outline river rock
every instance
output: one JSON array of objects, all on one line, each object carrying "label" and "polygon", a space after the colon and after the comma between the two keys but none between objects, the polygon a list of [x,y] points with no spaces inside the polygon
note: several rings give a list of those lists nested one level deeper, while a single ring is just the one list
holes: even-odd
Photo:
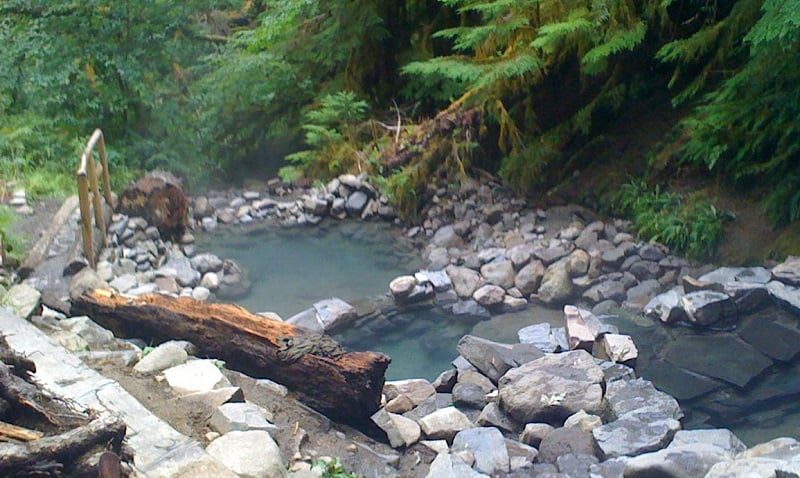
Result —
[{"label": "river rock", "polygon": [[633,380],[619,380],[608,383],[605,397],[610,411],[614,417],[618,418],[635,411],[646,410],[658,416],[679,420],[684,416],[677,402],[673,397],[656,389],[651,382],[640,378]]},{"label": "river rock", "polygon": [[506,433],[512,433],[516,428],[514,424],[504,412],[499,407],[495,402],[489,402],[482,410],[476,422],[479,426],[486,427],[490,426],[497,428]]},{"label": "river rock", "polygon": [[549,266],[544,273],[537,295],[540,300],[546,304],[557,304],[565,302],[571,297],[573,290],[573,283],[566,269],[566,261],[559,261]]},{"label": "river rock", "polygon": [[665,449],[650,453],[642,454],[625,461],[625,477],[638,478],[647,478],[653,476],[668,478],[699,477],[704,477],[709,470],[717,463],[731,459],[731,454],[720,448],[706,443],[698,443],[690,445],[675,446],[671,445]]},{"label": "river rock", "polygon": [[772,277],[776,280],[788,285],[796,287],[800,287],[800,256],[789,256],[784,262],[776,266],[772,270]]},{"label": "river rock", "polygon": [[246,478],[283,478],[287,476],[287,472],[281,456],[280,449],[267,431],[254,430],[252,431],[234,431],[221,436],[210,443],[206,449],[208,453],[241,477]]},{"label": "river rock", "polygon": [[522,423],[563,419],[581,410],[591,413],[600,413],[602,409],[604,375],[602,370],[587,352],[580,350],[560,354],[548,355],[511,370],[504,375],[499,383],[499,398],[501,407],[515,420]]},{"label": "river rock", "polygon": [[508,251],[508,257],[511,261],[515,269],[518,270],[522,268],[530,262],[534,248],[529,244],[523,244],[512,247]]},{"label": "river rock", "polygon": [[447,248],[456,247],[458,248],[463,247],[463,241],[461,237],[457,235],[452,225],[447,225],[438,229],[434,235],[432,241],[434,245]]},{"label": "river rock", "polygon": [[202,274],[209,272],[217,272],[223,269],[223,261],[216,255],[209,253],[202,253],[194,256],[190,261],[192,267]]},{"label": "river rock", "polygon": [[323,216],[326,214],[328,206],[328,202],[318,197],[314,196],[309,196],[304,199],[303,205],[305,210],[311,214],[315,216]]},{"label": "river rock", "polygon": [[477,271],[464,267],[456,266],[447,266],[446,272],[452,283],[455,291],[460,298],[471,298],[473,294],[480,284],[481,278]]},{"label": "river rock", "polygon": [[193,268],[189,259],[181,255],[172,255],[165,266],[156,271],[156,276],[161,276],[174,277],[180,286],[185,287],[193,287],[197,285],[201,278],[201,274]]},{"label": "river rock", "polygon": [[471,298],[470,300],[458,301],[452,305],[452,312],[454,316],[465,315],[475,317],[480,317],[489,318],[491,315],[489,311]]},{"label": "river rock", "polygon": [[658,293],[661,288],[661,285],[659,281],[654,279],[649,279],[641,281],[641,282],[627,291],[625,305],[630,309],[637,311],[643,310]]},{"label": "river rock", "polygon": [[229,385],[228,381],[221,373],[214,361],[210,360],[193,360],[186,363],[168,369],[164,371],[164,375],[168,383],[177,394],[184,395],[192,393],[209,391],[220,386]]},{"label": "river rock", "polygon": [[383,392],[388,400],[392,400],[401,395],[408,397],[415,406],[418,406],[435,393],[435,389],[431,383],[424,379],[408,379],[404,380],[386,382],[384,386]]},{"label": "river rock", "polygon": [[8,308],[14,313],[20,317],[26,319],[35,314],[41,309],[41,294],[36,288],[24,283],[13,285],[2,299],[2,304]]},{"label": "river rock", "polygon": [[531,344],[535,346],[544,353],[552,353],[556,351],[558,346],[551,334],[551,324],[544,322],[546,323],[536,324],[522,328],[517,333],[518,339],[520,343]]},{"label": "river rock", "polygon": [[646,304],[644,308],[644,314],[649,317],[659,320],[664,323],[671,324],[678,322],[686,318],[686,313],[681,304],[682,293],[674,289],[661,294],[655,297]]},{"label": "river rock", "polygon": [[485,264],[481,267],[481,273],[487,283],[492,284],[507,289],[515,286],[515,273],[511,261],[505,260],[496,262],[493,262]]},{"label": "river rock", "polygon": [[361,191],[356,191],[350,195],[347,199],[345,204],[345,208],[347,212],[350,216],[358,217],[362,212],[365,208],[369,199],[365,193]]},{"label": "river rock", "polygon": [[469,451],[474,455],[475,461],[473,467],[478,471],[492,476],[509,471],[509,457],[504,438],[502,434],[498,429],[491,427],[479,427],[461,431],[456,434],[451,448],[452,452]]},{"label": "river rock", "polygon": [[480,386],[473,383],[466,383],[462,382],[455,385],[452,390],[452,396],[454,404],[462,408],[482,409],[487,404],[486,393]]},{"label": "river rock", "polygon": [[515,287],[525,296],[527,296],[537,291],[539,287],[545,272],[544,265],[539,261],[533,261],[524,266],[517,274],[514,280]]},{"label": "river rock", "polygon": [[599,416],[587,413],[583,410],[580,410],[567,418],[564,423],[564,427],[568,427],[577,426],[586,432],[590,432],[596,428],[603,425],[602,419]]},{"label": "river rock", "polygon": [[420,427],[415,421],[397,414],[390,413],[382,409],[372,415],[372,421],[382,429],[387,434],[390,444],[393,448],[407,447],[412,445],[418,441],[421,435],[421,431]]},{"label": "river rock", "polygon": [[573,306],[567,304],[564,309],[565,330],[570,350],[583,349],[591,352],[594,343],[603,328],[603,324],[590,311]]},{"label": "river rock", "polygon": [[505,293],[504,289],[496,285],[491,285],[487,284],[477,289],[473,294],[473,299],[479,304],[485,307],[490,308],[496,307],[503,304]]},{"label": "river rock", "polygon": [[134,367],[134,371],[144,374],[151,374],[185,363],[188,357],[185,347],[174,341],[168,341],[158,346],[152,350],[139,361]]},{"label": "river rock", "polygon": [[681,298],[681,304],[687,315],[690,322],[702,326],[707,326],[715,323],[722,319],[732,317],[737,313],[733,301],[727,294],[711,291],[695,291],[687,294]]},{"label": "river rock", "polygon": [[580,454],[592,456],[597,456],[597,446],[591,433],[586,432],[577,427],[571,427],[567,428],[557,428],[543,438],[540,444],[539,449],[538,462],[556,464],[558,457],[570,454]]},{"label": "river rock", "polygon": [[454,407],[447,407],[435,411],[421,418],[419,422],[422,431],[428,439],[442,439],[451,442],[458,432],[471,428],[474,426],[467,417],[460,411]]},{"label": "river rock", "polygon": [[557,468],[560,474],[569,477],[590,477],[590,469],[593,465],[597,465],[599,461],[596,456],[584,454],[568,453],[557,458],[556,463]]},{"label": "river rock", "polygon": [[392,280],[389,285],[390,291],[395,299],[400,299],[401,300],[407,298],[414,290],[417,284],[417,281],[414,276],[401,276]]},{"label": "river rock", "polygon": [[590,263],[590,257],[588,253],[581,249],[575,249],[567,258],[565,267],[571,277],[577,277],[586,274],[588,271]]},{"label": "river rock", "polygon": [[358,314],[356,310],[353,306],[341,299],[337,298],[332,298],[316,302],[313,307],[325,331],[332,330],[346,325],[357,318]]},{"label": "river rock", "polygon": [[534,250],[533,255],[537,258],[542,261],[544,265],[550,265],[571,253],[575,246],[571,242],[565,241],[546,248],[538,248]]},{"label": "river rock", "polygon": [[638,350],[632,338],[628,335],[614,334],[603,334],[595,344],[593,351],[594,356],[601,359],[623,364],[628,366],[633,367],[638,357]]},{"label": "river rock", "polygon": [[621,281],[613,280],[605,280],[589,288],[583,295],[583,297],[595,303],[601,302],[607,300],[613,300],[617,302],[623,301],[626,297],[625,285]]},{"label": "river rock", "polygon": [[515,346],[494,342],[470,335],[466,335],[458,342],[457,351],[482,373],[495,383],[509,370],[523,364],[542,357],[542,352],[531,346],[526,348],[523,343]]},{"label": "river rock", "polygon": [[459,458],[448,453],[439,453],[431,464],[426,478],[486,478],[487,475],[477,472]]},{"label": "river rock", "polygon": [[210,419],[209,424],[211,429],[221,434],[225,434],[232,431],[247,431],[252,430],[275,431],[276,427],[265,418],[267,412],[256,404],[245,402],[240,402],[236,403],[226,403],[221,405],[215,410]]},{"label": "river rock", "polygon": [[218,290],[220,286],[220,280],[218,274],[214,272],[206,272],[203,276],[199,285],[213,292]]},{"label": "river rock", "polygon": [[623,415],[616,420],[594,429],[592,433],[602,454],[605,459],[627,456],[635,456],[648,452],[659,450],[668,444],[674,435],[680,428],[680,422],[674,418],[666,417],[657,410],[643,408]]},{"label": "river rock", "polygon": [[430,283],[436,292],[444,292],[449,291],[452,287],[452,283],[447,273],[443,270],[421,270],[414,274],[414,277],[418,283]]},{"label": "river rock", "polygon": [[554,430],[554,427],[546,423],[527,423],[519,437],[521,442],[534,447],[539,447],[542,440]]}]

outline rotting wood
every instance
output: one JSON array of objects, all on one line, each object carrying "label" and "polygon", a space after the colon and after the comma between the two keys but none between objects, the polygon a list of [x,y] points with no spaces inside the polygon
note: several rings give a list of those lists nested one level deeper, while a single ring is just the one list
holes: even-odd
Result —
[{"label": "rotting wood", "polygon": [[113,449],[116,453],[120,450],[126,431],[126,427],[123,421],[115,417],[101,417],[85,425],[77,427],[61,434],[47,437],[26,443],[0,443],[0,476],[17,476],[16,473],[22,474],[27,469],[44,464],[55,466],[71,463],[81,456],[97,447]]},{"label": "rotting wood", "polygon": [[120,197],[119,211],[129,215],[143,217],[151,224],[157,227],[164,237],[176,237],[184,232],[186,225],[188,210],[188,201],[178,179],[172,174],[162,171],[153,171],[141,178],[126,189]]},{"label": "rotting wood", "polygon": [[297,394],[299,399],[333,419],[358,426],[369,423],[369,416],[379,408],[386,369],[391,361],[386,355],[374,352],[346,352],[331,339],[285,323],[264,318],[235,305],[206,303],[183,297],[176,298],[160,295],[146,295],[134,298],[105,290],[93,290],[72,301],[72,314],[87,316],[119,335],[159,340],[177,339],[190,341],[197,347],[200,354],[224,360],[229,367],[259,378],[267,378],[283,384]]}]

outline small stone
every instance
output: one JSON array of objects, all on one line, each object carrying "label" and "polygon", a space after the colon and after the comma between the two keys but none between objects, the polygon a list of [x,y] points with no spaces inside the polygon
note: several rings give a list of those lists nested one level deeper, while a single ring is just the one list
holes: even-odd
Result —
[{"label": "small stone", "polygon": [[267,431],[254,430],[252,431],[234,431],[226,434],[211,442],[206,449],[208,453],[234,472],[244,478],[283,478],[287,476],[286,469],[282,459],[280,449]]},{"label": "small stone", "polygon": [[554,427],[546,423],[527,423],[519,437],[521,442],[534,447],[539,447],[542,440],[554,430]]},{"label": "small stone", "polygon": [[152,350],[139,361],[134,367],[134,371],[144,374],[151,374],[157,372],[185,363],[188,358],[188,355],[183,346],[173,341],[169,341],[162,344]]},{"label": "small stone", "polygon": [[638,350],[633,340],[630,336],[617,334],[604,334],[595,345],[593,353],[595,357],[633,367],[638,357]]},{"label": "small stone", "polygon": [[389,285],[390,291],[395,298],[396,299],[406,299],[413,291],[417,284],[417,280],[412,276],[401,276],[392,280]]},{"label": "small stone", "polygon": [[380,410],[371,416],[372,421],[382,429],[387,434],[390,444],[393,448],[398,448],[411,446],[419,440],[421,435],[421,431],[420,427],[415,421],[397,414],[391,413],[384,410]]},{"label": "small stone", "polygon": [[505,290],[499,286],[493,285],[485,285],[477,289],[473,294],[473,299],[479,304],[485,307],[490,308],[498,306],[502,304],[505,296]]},{"label": "small stone", "polygon": [[452,449],[454,453],[461,451],[470,451],[474,456],[474,468],[478,471],[492,476],[509,471],[509,456],[502,433],[497,428],[487,427],[479,427],[461,431],[454,438]]},{"label": "small stone", "polygon": [[573,306],[567,304],[564,309],[565,330],[569,344],[570,350],[581,349],[591,351],[595,340],[600,333],[604,325],[590,311]]},{"label": "small stone", "polygon": [[725,318],[733,317],[736,313],[736,309],[732,299],[726,294],[718,292],[708,291],[698,291],[687,294],[681,298],[681,304],[691,322],[698,325],[707,326],[715,323]]},{"label": "small stone", "polygon": [[597,455],[597,450],[595,441],[591,433],[586,432],[578,427],[571,427],[567,428],[557,428],[543,438],[539,448],[538,462],[543,463],[556,463],[558,457],[572,453],[593,456]]},{"label": "small stone", "polygon": [[447,407],[435,411],[421,418],[419,422],[422,431],[426,437],[433,439],[440,439],[452,441],[456,434],[461,431],[471,428],[474,426],[466,416],[460,411],[454,407]]},{"label": "small stone", "polygon": [[181,365],[170,368],[164,371],[164,376],[171,387],[179,394],[186,394],[211,390],[219,386],[224,386],[229,384],[213,360],[193,360]]},{"label": "small stone", "polygon": [[564,423],[564,427],[569,427],[576,426],[580,428],[584,431],[589,432],[598,427],[603,425],[602,419],[599,416],[586,413],[583,409],[579,411],[567,418]]},{"label": "small stone", "polygon": [[191,294],[192,298],[199,301],[207,301],[211,295],[211,291],[205,287],[199,286],[194,288]]},{"label": "small stone", "polygon": [[406,380],[394,381],[386,382],[384,386],[383,392],[388,400],[392,400],[401,395],[407,396],[415,406],[419,405],[436,392],[431,383],[423,379],[408,379]]},{"label": "small stone", "polygon": [[266,411],[257,405],[246,402],[240,403],[226,403],[218,407],[210,418],[209,425],[212,429],[223,435],[232,431],[243,431],[256,430],[273,431],[277,428],[265,418]]}]

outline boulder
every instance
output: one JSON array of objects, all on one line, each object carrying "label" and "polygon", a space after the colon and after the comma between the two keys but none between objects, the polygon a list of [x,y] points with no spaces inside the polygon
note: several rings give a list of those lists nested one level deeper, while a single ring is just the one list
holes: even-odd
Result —
[{"label": "boulder", "polygon": [[399,396],[404,395],[410,399],[414,406],[418,406],[435,393],[435,389],[431,383],[424,379],[407,379],[403,380],[386,382],[384,386],[383,392],[388,400],[392,400]]},{"label": "boulder", "polygon": [[461,431],[455,435],[451,449],[452,452],[469,451],[473,454],[475,461],[473,467],[478,471],[491,476],[509,471],[509,457],[504,438],[502,434],[498,429],[491,427],[479,427]]},{"label": "boulder", "polygon": [[382,429],[387,434],[390,444],[393,448],[398,448],[411,446],[419,440],[421,435],[421,430],[419,425],[413,420],[381,409],[371,416],[372,421]]},{"label": "boulder", "polygon": [[41,310],[41,294],[36,288],[24,283],[20,283],[11,287],[2,299],[2,305],[6,307],[12,312],[18,316],[26,319],[35,314]]},{"label": "boulder", "polygon": [[455,385],[452,390],[453,403],[460,408],[482,409],[487,404],[486,393],[478,384],[463,382]]},{"label": "boulder", "polygon": [[481,282],[481,278],[478,272],[465,267],[455,266],[447,266],[446,272],[452,283],[455,291],[460,298],[471,298],[475,290],[477,289]]},{"label": "boulder", "polygon": [[496,285],[491,285],[487,284],[477,289],[473,294],[473,299],[482,306],[489,308],[497,307],[503,304],[505,296],[505,292],[504,289]]},{"label": "boulder", "polygon": [[245,402],[239,402],[237,403],[226,403],[221,405],[215,410],[210,419],[209,424],[211,429],[223,435],[232,431],[242,431],[257,430],[272,431],[277,430],[275,426],[267,420],[265,416],[267,412],[256,404]]},{"label": "boulder", "polygon": [[414,277],[418,283],[430,283],[436,292],[444,292],[450,290],[452,287],[452,283],[447,273],[443,270],[422,270],[414,274]]},{"label": "boulder", "polygon": [[582,296],[594,303],[598,303],[607,300],[613,300],[617,302],[623,301],[626,297],[625,285],[621,281],[613,280],[605,280],[589,288]]},{"label": "boulder", "polygon": [[495,383],[510,369],[539,358],[543,356],[542,352],[531,346],[526,348],[522,343],[515,346],[494,342],[467,334],[458,342],[457,351],[482,373]]},{"label": "boulder", "polygon": [[417,284],[417,281],[414,276],[401,276],[392,280],[389,285],[390,291],[395,299],[400,299],[401,300],[407,298],[414,290]]},{"label": "boulder", "polygon": [[680,422],[673,418],[665,416],[657,410],[644,408],[627,413],[616,420],[596,428],[592,432],[604,459],[626,456],[635,456],[664,448],[680,428]]},{"label": "boulder", "polygon": [[515,286],[525,297],[537,291],[540,285],[545,272],[544,265],[539,261],[533,261],[524,266],[516,275],[514,283]]},{"label": "boulder", "polygon": [[482,410],[476,422],[479,426],[486,427],[494,427],[506,433],[510,433],[514,432],[516,428],[514,424],[504,412],[499,407],[495,402],[489,402]]},{"label": "boulder", "polygon": [[577,277],[586,274],[588,271],[590,263],[590,257],[588,253],[581,249],[575,249],[567,258],[565,267],[571,277]]},{"label": "boulder", "polygon": [[543,352],[548,353],[552,353],[556,351],[558,346],[551,334],[551,324],[544,322],[546,323],[536,324],[522,328],[517,333],[518,339],[520,343],[533,345]]},{"label": "boulder", "polygon": [[793,287],[785,284],[779,281],[772,281],[767,284],[767,288],[771,296],[776,301],[795,313],[796,315],[800,315],[800,287]]},{"label": "boulder", "polygon": [[527,423],[520,435],[520,441],[525,444],[536,447],[540,446],[541,441],[555,429],[554,427],[546,423]]},{"label": "boulder", "polygon": [[597,465],[600,461],[593,455],[570,453],[557,457],[556,464],[559,473],[568,477],[590,477],[590,470],[593,465]]},{"label": "boulder", "polygon": [[451,442],[458,432],[475,427],[465,414],[454,407],[446,407],[435,411],[421,418],[419,422],[422,431],[428,439],[442,439]]},{"label": "boulder", "polygon": [[152,374],[184,363],[189,358],[184,346],[174,341],[170,341],[162,344],[153,349],[138,362],[134,367],[134,371],[144,374]]},{"label": "boulder", "polygon": [[772,278],[785,284],[796,287],[800,287],[800,256],[789,256],[784,262],[776,266],[772,270]]},{"label": "boulder", "polygon": [[671,324],[678,322],[686,318],[686,313],[681,304],[681,299],[683,295],[680,291],[674,289],[661,294],[655,297],[646,304],[644,308],[644,314],[649,317],[659,320],[664,323]]},{"label": "boulder", "polygon": [[638,358],[638,350],[633,340],[630,336],[618,334],[603,334],[595,344],[593,351],[594,356],[601,359],[623,364],[631,367],[635,366],[636,359]]},{"label": "boulder", "polygon": [[113,279],[109,284],[112,288],[116,289],[119,293],[125,293],[137,286],[138,284],[135,274],[123,274]]},{"label": "boulder", "polygon": [[564,241],[546,248],[538,248],[534,250],[533,255],[544,263],[544,265],[549,265],[568,255],[574,249],[574,245],[568,241]]},{"label": "boulder", "polygon": [[190,261],[192,267],[202,274],[210,272],[219,272],[223,267],[223,261],[216,255],[209,253],[202,253],[194,256]]},{"label": "boulder", "polygon": [[361,191],[356,191],[350,195],[347,199],[345,203],[345,209],[350,216],[357,217],[361,215],[366,206],[369,198],[365,192]]},{"label": "boulder", "polygon": [[578,427],[571,427],[567,428],[557,428],[543,438],[539,446],[538,462],[543,463],[556,463],[559,457],[569,454],[579,454],[593,456],[597,456],[598,452],[596,443],[591,433],[586,432]]},{"label": "boulder", "polygon": [[569,274],[566,269],[566,261],[559,261],[552,264],[545,270],[537,295],[539,299],[546,304],[559,304],[565,302],[572,296],[573,290],[573,284]]},{"label": "boulder", "polygon": [[602,412],[604,374],[601,368],[596,365],[590,354],[582,350],[578,350],[559,354],[548,355],[511,370],[504,375],[499,383],[499,398],[501,407],[516,421],[523,423],[564,419],[580,410],[584,410],[589,413],[598,413]]},{"label": "boulder", "polygon": [[661,284],[656,280],[653,279],[644,280],[632,288],[630,288],[626,293],[626,299],[625,303],[628,308],[637,311],[643,310],[647,305],[658,293],[661,288]]},{"label": "boulder", "polygon": [[254,430],[252,431],[234,431],[221,436],[210,443],[206,449],[209,454],[235,473],[244,478],[282,478],[287,476],[287,472],[281,456],[280,449],[267,431]]},{"label": "boulder", "polygon": [[592,348],[597,337],[603,328],[603,325],[597,317],[589,311],[568,304],[564,309],[565,330],[570,350],[581,349],[591,352]]},{"label": "boulder", "polygon": [[733,317],[736,313],[736,309],[732,299],[727,294],[711,291],[696,291],[684,295],[680,300],[682,306],[690,322],[702,326],[706,326],[711,325],[725,318]]},{"label": "boulder", "polygon": [[452,225],[446,225],[437,230],[432,239],[432,243],[437,246],[447,248],[455,247],[459,248],[463,247],[463,240],[455,231]]},{"label": "boulder", "polygon": [[461,459],[448,453],[439,453],[431,464],[426,478],[487,478],[487,475],[478,472],[473,469]]},{"label": "boulder", "polygon": [[653,412],[657,415],[678,420],[682,418],[683,414],[677,401],[671,396],[656,389],[651,382],[640,378],[633,380],[619,380],[608,383],[605,397],[610,411],[614,418],[618,418],[626,414],[643,409]]},{"label": "boulder", "polygon": [[501,260],[503,261],[491,262],[483,265],[480,271],[487,283],[507,289],[515,286],[515,273],[511,261],[507,260]]},{"label": "boulder", "polygon": [[599,416],[586,413],[584,410],[580,410],[567,418],[564,423],[564,427],[568,427],[577,426],[586,432],[590,432],[596,428],[603,425],[602,419]]}]

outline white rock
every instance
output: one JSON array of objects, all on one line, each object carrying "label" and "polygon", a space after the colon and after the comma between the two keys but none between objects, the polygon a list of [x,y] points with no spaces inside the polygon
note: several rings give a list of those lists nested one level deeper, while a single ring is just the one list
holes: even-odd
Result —
[{"label": "white rock", "polygon": [[210,298],[211,292],[208,288],[200,286],[194,288],[191,295],[192,298],[199,301],[205,301]]},{"label": "white rock", "polygon": [[212,272],[208,272],[202,277],[200,285],[213,292],[217,290],[220,285],[220,281],[219,277],[216,273]]},{"label": "white rock", "polygon": [[146,374],[150,374],[185,363],[188,358],[188,355],[183,346],[173,341],[161,344],[146,355],[134,366],[134,370],[140,373]]},{"label": "white rock", "polygon": [[179,394],[183,395],[191,393],[208,391],[221,386],[229,386],[230,384],[212,360],[193,360],[181,365],[170,368],[164,371],[164,376],[171,387]]},{"label": "white rock", "polygon": [[41,293],[33,287],[24,283],[13,285],[10,289],[9,289],[1,303],[22,318],[28,318],[32,315],[39,309],[41,298]]},{"label": "white rock", "polygon": [[232,431],[241,431],[256,430],[273,431],[277,428],[266,419],[267,412],[256,404],[244,402],[242,403],[226,403],[218,407],[211,417],[209,424],[212,429],[222,434],[225,434]]},{"label": "white rock", "polygon": [[243,478],[283,478],[287,476],[287,472],[277,445],[267,431],[254,430],[252,431],[233,431],[218,438],[209,444],[205,451]]}]

